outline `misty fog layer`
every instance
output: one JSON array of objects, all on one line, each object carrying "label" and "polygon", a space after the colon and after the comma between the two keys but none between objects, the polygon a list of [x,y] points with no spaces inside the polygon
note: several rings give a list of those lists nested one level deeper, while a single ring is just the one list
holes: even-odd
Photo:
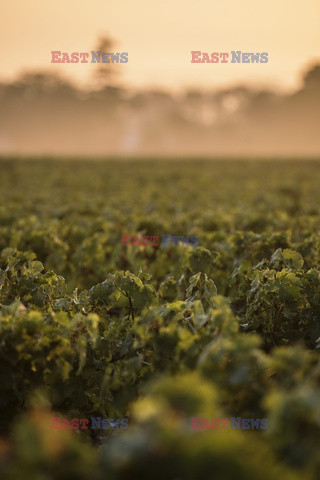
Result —
[{"label": "misty fog layer", "polygon": [[255,91],[242,87],[208,93],[200,90],[190,91],[177,96],[159,91],[134,92],[114,86],[104,86],[97,90],[81,91],[62,79],[45,73],[26,74],[13,83],[0,83],[0,154],[106,155],[191,155],[270,156],[274,155],[291,156],[320,156],[320,66],[315,66],[305,75],[303,88],[291,95],[281,95],[266,91]]}]

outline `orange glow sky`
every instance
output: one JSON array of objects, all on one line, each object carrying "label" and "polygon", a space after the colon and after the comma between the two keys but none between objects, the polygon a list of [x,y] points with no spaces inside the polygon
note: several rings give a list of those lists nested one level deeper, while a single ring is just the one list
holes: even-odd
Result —
[{"label": "orange glow sky", "polygon": [[[234,85],[238,83],[284,89],[297,88],[301,71],[320,59],[320,0],[314,0],[215,0],[162,0],[158,3],[147,0],[91,0],[87,2],[71,0],[2,0],[0,19],[0,79],[9,80],[22,71],[44,68],[59,71],[80,84],[86,84],[92,77],[94,66],[90,64],[52,65],[50,50],[59,50],[67,52],[78,51],[88,52],[96,46],[97,37],[102,34],[109,34],[119,41],[117,51],[128,51],[130,63],[118,65],[122,74],[123,83],[135,87],[153,86],[171,88],[177,91],[182,87],[203,87],[208,88]],[[191,50],[226,52],[233,50],[252,52],[269,52],[269,64],[191,64]]]}]

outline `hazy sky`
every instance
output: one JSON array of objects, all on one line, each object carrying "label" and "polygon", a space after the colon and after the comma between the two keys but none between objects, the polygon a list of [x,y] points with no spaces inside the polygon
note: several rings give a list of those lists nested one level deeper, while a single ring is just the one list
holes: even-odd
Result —
[{"label": "hazy sky", "polygon": [[[183,87],[216,87],[233,85],[240,82],[252,85],[268,85],[278,88],[293,88],[298,85],[299,75],[307,66],[320,59],[320,0],[196,0],[162,0],[158,2],[147,0],[91,0],[87,2],[76,0],[1,0],[0,15],[0,78],[9,79],[21,71],[38,68],[56,70],[83,84],[89,81],[95,68],[92,64],[51,64],[51,50],[90,52],[95,47],[98,35],[109,34],[119,41],[116,50],[129,52],[129,63],[119,65],[123,82],[135,87],[158,86],[179,89]],[[234,49],[246,52],[269,52],[269,64],[191,64],[191,50],[200,50],[206,52],[229,52]]]}]

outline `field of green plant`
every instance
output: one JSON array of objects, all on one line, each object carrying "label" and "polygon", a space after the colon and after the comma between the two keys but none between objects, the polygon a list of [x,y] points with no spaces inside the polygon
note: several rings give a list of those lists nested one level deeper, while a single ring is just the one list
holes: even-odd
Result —
[{"label": "field of green plant", "polygon": [[[0,476],[4,480],[150,480],[210,480],[275,480],[320,479],[320,161],[212,161],[110,160],[106,161],[1,159],[0,166]],[[129,418],[127,430],[52,429],[52,416],[67,418]],[[198,236],[200,246],[121,246],[121,234]],[[193,417],[218,418],[268,419],[268,429],[191,429]]]}]

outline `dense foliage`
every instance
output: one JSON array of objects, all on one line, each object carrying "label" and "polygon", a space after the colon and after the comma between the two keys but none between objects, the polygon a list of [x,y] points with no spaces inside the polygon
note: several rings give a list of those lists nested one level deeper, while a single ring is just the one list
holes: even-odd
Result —
[{"label": "dense foliage", "polygon": [[[318,348],[320,341],[320,213],[320,164],[316,162],[184,161],[52,161],[2,160],[0,182],[0,477],[8,480],[113,479],[222,479],[318,479],[320,474],[320,365]],[[267,430],[191,430],[191,417],[198,415],[208,418],[268,418]],[[129,418],[129,430],[52,430],[51,417],[70,418]],[[121,234],[155,235],[167,234],[199,237],[199,246],[121,246]]]}]

